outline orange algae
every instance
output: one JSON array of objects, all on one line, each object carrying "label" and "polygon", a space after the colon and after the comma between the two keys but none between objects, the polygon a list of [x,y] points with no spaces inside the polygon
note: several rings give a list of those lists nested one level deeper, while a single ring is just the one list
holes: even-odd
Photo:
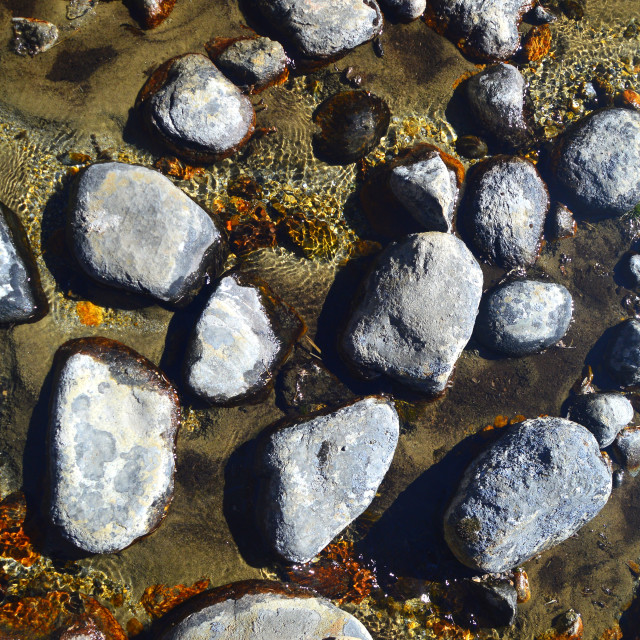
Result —
[{"label": "orange algae", "polygon": [[143,607],[150,617],[154,619],[159,618],[186,600],[208,589],[210,585],[209,579],[203,579],[196,582],[190,587],[180,584],[170,587],[164,584],[157,584],[146,588],[140,601]]},{"label": "orange algae", "polygon": [[444,620],[437,616],[428,618],[425,624],[426,629],[430,630],[437,638],[441,638],[444,640],[473,640],[474,636],[472,632],[450,621]]},{"label": "orange algae", "polygon": [[165,156],[156,161],[155,165],[153,166],[164,174],[178,178],[180,180],[190,180],[196,176],[204,176],[204,169],[201,167],[195,167],[181,161],[176,156]]},{"label": "orange algae", "polygon": [[30,539],[23,529],[27,509],[25,496],[20,492],[16,492],[6,497],[0,504],[0,557],[10,558],[19,562],[27,568],[31,566],[42,557],[34,548]]},{"label": "orange algae", "polygon": [[98,326],[103,323],[104,313],[102,308],[88,301],[80,301],[76,303],[76,312],[81,323],[86,326]]},{"label": "orange algae", "polygon": [[523,41],[522,47],[523,55],[526,60],[530,62],[538,61],[549,53],[552,41],[552,34],[549,25],[545,24],[532,28],[526,35]]},{"label": "orange algae", "polygon": [[623,640],[623,636],[622,631],[617,624],[612,627],[604,631],[599,640]]}]

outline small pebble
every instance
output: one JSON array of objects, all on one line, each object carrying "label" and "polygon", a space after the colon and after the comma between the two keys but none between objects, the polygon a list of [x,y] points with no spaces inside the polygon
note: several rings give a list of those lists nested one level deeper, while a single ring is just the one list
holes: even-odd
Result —
[{"label": "small pebble", "polygon": [[553,239],[561,239],[575,236],[577,232],[577,224],[570,209],[561,203],[557,203],[549,215],[549,236]]},{"label": "small pebble", "polygon": [[634,410],[630,401],[623,394],[608,392],[610,393],[591,393],[578,395],[573,400],[568,411],[567,418],[583,425],[593,433],[601,448],[605,448],[612,444],[619,432],[630,423],[634,415]]},{"label": "small pebble", "polygon": [[13,17],[12,24],[14,36],[13,43],[15,52],[21,55],[28,55],[33,56],[49,49],[55,44],[58,39],[59,33],[56,25],[46,21],[33,18]]},{"label": "small pebble", "polygon": [[548,10],[542,5],[538,4],[534,9],[527,14],[527,18],[528,18],[533,22],[537,24],[547,24],[552,23],[557,21],[557,16]]}]

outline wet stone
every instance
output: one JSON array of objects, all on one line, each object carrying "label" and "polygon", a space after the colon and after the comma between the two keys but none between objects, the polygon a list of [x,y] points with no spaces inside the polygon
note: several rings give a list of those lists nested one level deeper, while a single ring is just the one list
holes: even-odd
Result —
[{"label": "wet stone", "polygon": [[405,22],[410,22],[420,17],[424,12],[426,8],[426,0],[381,0],[380,4],[382,5],[383,10],[393,18]]},{"label": "wet stone", "polygon": [[250,101],[206,56],[198,54],[186,54],[169,60],[154,72],[140,92],[137,102],[145,122],[152,134],[175,153],[193,162],[210,162],[227,157],[247,142],[254,130],[255,112]]},{"label": "wet stone", "polygon": [[636,427],[622,429],[616,438],[615,443],[615,451],[620,460],[622,465],[627,472],[633,477],[637,476],[640,471],[640,428]]},{"label": "wet stone", "polygon": [[555,344],[566,334],[572,318],[573,302],[569,291],[563,286],[558,284],[528,280],[520,280],[501,285],[491,291],[481,302],[475,329],[475,337],[489,348],[511,356],[521,356],[538,352]]},{"label": "wet stone", "polygon": [[612,486],[611,472],[593,435],[581,425],[561,418],[538,418],[511,426],[503,436],[474,460],[465,472],[459,487],[445,514],[445,538],[452,551],[463,564],[477,570],[488,572],[503,572],[565,540],[596,515],[607,502]]},{"label": "wet stone", "polygon": [[391,244],[380,256],[373,271],[364,284],[361,298],[348,322],[341,343],[342,351],[347,360],[369,378],[384,374],[418,390],[431,394],[438,394],[445,390],[457,360],[471,336],[482,291],[483,276],[479,265],[462,241],[452,235],[439,232],[427,232],[407,236],[404,240]]},{"label": "wet stone", "polygon": [[485,141],[477,136],[471,135],[465,135],[460,137],[456,141],[456,151],[464,157],[471,159],[480,159],[488,154],[488,147]]},{"label": "wet stone", "polygon": [[156,27],[166,19],[173,10],[176,0],[131,0],[131,4],[135,13],[137,14],[137,19],[141,22],[144,27],[148,29]]},{"label": "wet stone", "polygon": [[575,236],[577,229],[577,224],[570,209],[561,203],[557,203],[553,210],[549,216],[549,236],[555,239],[561,239]]},{"label": "wet stone", "polygon": [[605,367],[615,380],[623,387],[634,387],[640,384],[640,321],[635,319],[629,319],[615,326],[611,331],[611,335],[603,361]]},{"label": "wet stone", "polygon": [[611,108],[595,112],[584,118],[563,137],[554,153],[553,166],[557,182],[585,213],[614,216],[624,214],[640,202],[640,113],[624,108]]},{"label": "wet stone", "polygon": [[616,469],[612,475],[612,484],[613,488],[617,488],[621,487],[624,481],[624,477],[625,473],[623,469]]},{"label": "wet stone", "polygon": [[66,15],[67,19],[74,20],[83,16],[86,14],[97,4],[98,0],[70,0],[67,6]]},{"label": "wet stone", "polygon": [[33,56],[49,49],[57,42],[59,33],[56,25],[46,21],[33,18],[14,17],[12,21],[13,35],[14,33],[13,45],[15,52],[21,55],[28,55]]},{"label": "wet stone", "polygon": [[172,497],[175,465],[174,450],[180,419],[180,411],[177,393],[163,374],[150,362],[124,345],[105,338],[84,338],[67,342],[58,350],[50,418],[50,474],[51,494],[50,513],[52,521],[66,540],[77,548],[90,553],[112,553],[123,549],[155,529],[164,517]]},{"label": "wet stone", "polygon": [[630,281],[631,286],[636,289],[640,288],[640,254],[634,254],[629,255],[626,267]]},{"label": "wet stone", "polygon": [[517,614],[517,593],[515,587],[509,580],[489,578],[485,580],[477,581],[472,580],[468,583],[479,604],[483,607],[483,612],[490,617],[495,625],[499,627],[510,626],[514,624]]},{"label": "wet stone", "polygon": [[537,259],[549,201],[547,188],[534,165],[528,161],[518,157],[498,156],[477,164],[469,176],[463,211],[468,234],[480,255],[503,268],[532,265]]},{"label": "wet stone", "polygon": [[289,562],[306,563],[316,555],[369,506],[392,461],[399,435],[399,419],[393,403],[382,397],[369,397],[328,413],[319,414],[281,428],[265,438],[258,461],[262,484],[258,517],[268,543],[279,556]]},{"label": "wet stone", "polygon": [[630,401],[623,395],[616,393],[591,393],[576,396],[570,406],[567,418],[584,426],[593,433],[600,447],[604,448],[612,444],[619,432],[630,423],[634,415],[634,410]]},{"label": "wet stone", "polygon": [[527,18],[536,25],[549,24],[557,21],[557,16],[540,4],[539,3],[536,7],[527,14]]},{"label": "wet stone", "polygon": [[184,368],[185,382],[190,392],[207,402],[219,404],[235,403],[252,397],[268,389],[274,376],[290,352],[295,341],[305,330],[304,324],[296,312],[276,296],[266,284],[257,282],[239,274],[231,274],[220,280],[210,297],[194,329],[187,351]]},{"label": "wet stone", "polygon": [[71,201],[67,231],[73,251],[82,269],[99,283],[177,305],[190,301],[204,284],[208,271],[215,276],[226,258],[227,249],[222,230],[211,217],[167,178],[155,171],[140,166],[111,162],[92,165],[80,175]]}]

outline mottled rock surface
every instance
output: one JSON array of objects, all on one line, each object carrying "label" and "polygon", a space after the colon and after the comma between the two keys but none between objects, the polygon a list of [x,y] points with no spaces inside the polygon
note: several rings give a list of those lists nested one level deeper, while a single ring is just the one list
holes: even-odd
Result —
[{"label": "mottled rock surface", "polygon": [[637,476],[640,471],[640,428],[636,427],[623,429],[618,435],[615,441],[615,451],[622,464],[628,473],[633,477]]},{"label": "mottled rock surface", "polygon": [[173,10],[176,0],[131,0],[131,5],[136,15],[137,19],[141,22],[144,27],[148,29],[156,27],[166,19]]},{"label": "mottled rock surface", "polygon": [[553,283],[528,280],[519,280],[498,286],[485,296],[481,302],[475,329],[475,337],[486,346],[507,355],[520,356],[538,352],[557,343],[567,332],[572,317],[573,303],[570,293],[564,286]]},{"label": "mottled rock surface", "polygon": [[640,202],[640,112],[622,108],[611,108],[595,112],[584,118],[564,136],[554,154],[553,167],[558,184],[585,214],[620,215],[630,210]]},{"label": "mottled rock surface", "polygon": [[160,173],[140,166],[112,162],[93,165],[80,174],[70,205],[67,231],[74,254],[83,270],[100,283],[173,304],[185,304],[199,291],[209,271],[215,276],[228,254],[222,228],[198,205]]},{"label": "mottled rock surface", "polygon": [[305,418],[291,425],[279,429],[268,436],[262,446],[258,464],[262,479],[258,518],[267,540],[276,553],[289,562],[304,563],[309,561],[369,506],[392,461],[399,434],[399,420],[394,406],[389,400],[378,397],[369,397],[332,412]]},{"label": "mottled rock surface", "polygon": [[576,396],[570,406],[567,418],[584,426],[592,432],[602,449],[612,444],[619,432],[630,423],[634,415],[634,410],[630,401],[623,395],[616,393],[590,393]]},{"label": "mottled rock surface", "polygon": [[255,121],[255,112],[250,101],[206,56],[198,54],[186,54],[167,61],[154,72],[140,92],[137,102],[145,122],[152,134],[177,154],[195,162],[210,162],[227,157],[243,145],[253,133]]},{"label": "mottled rock surface", "polygon": [[560,239],[574,236],[577,232],[577,224],[570,209],[561,203],[557,203],[553,209],[549,216],[549,236],[554,239]]},{"label": "mottled rock surface", "polygon": [[596,515],[607,502],[612,487],[611,472],[600,452],[596,440],[587,429],[573,422],[559,418],[539,418],[514,425],[495,443],[474,460],[465,472],[460,485],[445,514],[445,538],[452,551],[463,564],[483,572],[502,572],[565,540]]},{"label": "mottled rock surface", "polygon": [[123,549],[158,526],[165,514],[173,494],[174,456],[175,440],[180,421],[180,411],[177,393],[163,374],[150,362],[124,345],[105,338],[84,338],[67,342],[58,351],[51,408],[49,437],[51,498],[50,511],[51,519],[66,540],[81,550],[91,553],[112,553]]},{"label": "mottled rock surface", "polygon": [[195,327],[187,350],[185,364],[185,381],[188,388],[193,394],[209,402],[221,404],[234,403],[249,398],[266,389],[291,350],[295,341],[304,331],[304,324],[297,313],[276,296],[265,283],[259,283],[237,273],[225,277],[219,282],[210,297]]},{"label": "mottled rock surface", "polygon": [[367,376],[383,374],[421,391],[437,395],[445,389],[456,362],[472,333],[482,290],[483,277],[480,267],[462,241],[452,235],[439,232],[428,232],[412,235],[388,247],[380,256],[373,271],[364,284],[362,297],[348,321],[341,345],[344,356]]},{"label": "mottled rock surface", "polygon": [[604,358],[603,364],[616,381],[623,387],[634,387],[640,384],[640,321],[635,319],[629,319],[617,325],[612,329],[610,338]]},{"label": "mottled rock surface", "polygon": [[28,55],[33,56],[49,49],[57,42],[59,34],[56,25],[46,21],[33,18],[14,17],[11,22],[14,36],[13,41],[13,45],[15,52],[21,55]]},{"label": "mottled rock surface", "polygon": [[426,8],[426,0],[381,0],[380,4],[382,5],[383,10],[393,18],[405,22],[410,22],[420,17],[424,12]]}]

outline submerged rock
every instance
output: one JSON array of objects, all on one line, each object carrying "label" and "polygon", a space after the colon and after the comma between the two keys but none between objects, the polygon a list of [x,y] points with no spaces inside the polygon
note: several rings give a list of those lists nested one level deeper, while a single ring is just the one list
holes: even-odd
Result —
[{"label": "submerged rock", "polygon": [[554,153],[552,164],[557,182],[584,212],[605,215],[620,215],[628,211],[640,202],[640,113],[624,108],[611,108],[601,110],[588,115],[564,135]]},{"label": "submerged rock", "polygon": [[131,4],[138,19],[146,29],[150,29],[156,27],[164,21],[173,10],[176,0],[131,0]]},{"label": "submerged rock", "polygon": [[445,389],[457,360],[472,333],[482,291],[482,270],[462,241],[452,235],[439,232],[427,232],[411,235],[391,245],[379,256],[375,268],[365,282],[361,299],[348,321],[341,345],[343,353],[354,366],[370,377],[383,374],[426,393],[437,394]]},{"label": "submerged rock", "polygon": [[571,211],[562,203],[557,203],[549,217],[549,234],[552,238],[557,239],[572,237],[577,233],[577,224]]},{"label": "submerged rock", "polygon": [[152,75],[140,91],[136,104],[150,132],[175,153],[195,162],[205,163],[228,157],[247,142],[254,131],[255,113],[250,101],[206,56],[198,54],[185,54],[171,59],[159,67]]},{"label": "submerged rock", "polygon": [[474,135],[463,135],[456,140],[456,151],[462,156],[471,159],[480,159],[488,154],[488,147],[485,141],[479,137]]},{"label": "submerged rock", "polygon": [[477,599],[483,608],[483,613],[487,614],[493,621],[496,626],[500,627],[513,625],[517,615],[517,609],[518,599],[516,589],[511,581],[506,579],[501,579],[490,578],[476,582],[473,580],[469,580],[469,585],[473,594]]},{"label": "submerged rock", "polygon": [[50,511],[52,521],[67,541],[83,551],[91,553],[112,553],[123,549],[155,529],[164,517],[172,497],[175,464],[174,447],[180,420],[180,410],[177,393],[163,374],[151,362],[122,344],[105,338],[82,338],[65,343],[58,351],[51,408],[49,437],[51,498]]},{"label": "submerged rock", "polygon": [[394,18],[404,22],[409,22],[417,19],[423,14],[426,8],[426,0],[381,0],[382,8]]},{"label": "submerged rock", "polygon": [[491,349],[513,356],[521,356],[538,352],[555,344],[566,334],[572,318],[573,304],[572,298],[568,290],[559,284],[529,280],[519,280],[498,286],[485,296],[481,302],[475,329],[475,334],[478,340]]},{"label": "submerged rock", "polygon": [[615,451],[620,460],[622,465],[627,472],[633,477],[637,476],[640,471],[640,427],[624,428],[618,435],[615,440]]},{"label": "submerged rock", "polygon": [[259,519],[263,532],[274,551],[288,562],[307,563],[369,506],[392,461],[399,435],[399,419],[393,403],[382,397],[369,397],[331,412],[305,418],[289,426],[282,427],[266,437],[259,456],[258,465],[262,488],[259,505]]},{"label": "submerged rock", "polygon": [[640,321],[636,319],[629,319],[613,327],[604,358],[603,364],[616,381],[623,387],[634,387],[640,384]]},{"label": "submerged rock", "polygon": [[275,295],[266,284],[254,281],[236,272],[221,279],[210,297],[195,327],[187,350],[184,369],[185,382],[191,393],[209,402],[219,404],[235,403],[249,398],[269,388],[274,376],[290,352],[295,341],[305,330],[304,324],[296,312]]},{"label": "submerged rock", "polygon": [[596,515],[607,502],[612,486],[611,472],[601,454],[596,440],[587,429],[573,422],[559,418],[539,418],[511,426],[501,438],[474,460],[465,472],[460,485],[445,514],[445,538],[452,551],[462,563],[474,569],[486,572],[502,572],[565,540]]},{"label": "submerged rock", "polygon": [[633,254],[629,255],[626,267],[629,277],[631,286],[636,289],[640,289],[640,254]]},{"label": "submerged rock", "polygon": [[38,270],[25,233],[16,215],[0,202],[0,325],[10,324],[33,321],[40,319],[48,312],[48,304],[40,283]]},{"label": "submerged rock", "polygon": [[15,52],[21,55],[28,55],[33,56],[49,49],[57,42],[59,34],[56,25],[46,21],[33,18],[14,17],[12,21],[13,35],[14,33],[13,45]]},{"label": "submerged rock", "polygon": [[226,258],[227,249],[223,231],[205,211],[160,173],[140,166],[111,162],[89,166],[80,176],[71,200],[67,229],[71,247],[82,269],[91,277],[100,283],[176,305],[185,304],[193,298],[203,285],[209,271],[215,276]]}]

